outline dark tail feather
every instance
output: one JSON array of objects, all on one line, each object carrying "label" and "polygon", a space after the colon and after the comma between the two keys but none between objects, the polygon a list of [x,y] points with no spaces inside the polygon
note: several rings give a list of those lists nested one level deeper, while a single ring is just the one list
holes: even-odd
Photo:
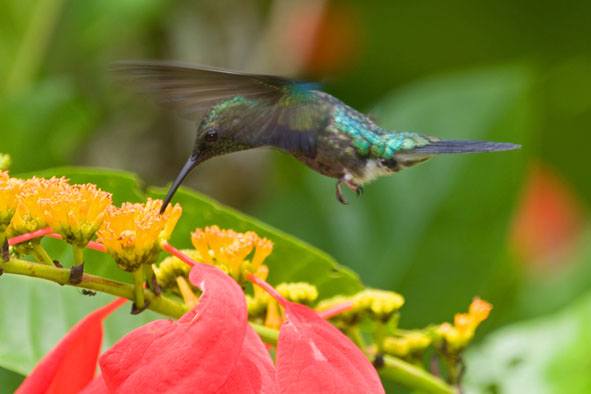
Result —
[{"label": "dark tail feather", "polygon": [[411,153],[432,154],[443,154],[464,153],[487,152],[491,152],[512,150],[521,148],[521,145],[509,143],[479,141],[467,140],[442,140],[438,141],[434,141],[425,146],[414,148]]}]

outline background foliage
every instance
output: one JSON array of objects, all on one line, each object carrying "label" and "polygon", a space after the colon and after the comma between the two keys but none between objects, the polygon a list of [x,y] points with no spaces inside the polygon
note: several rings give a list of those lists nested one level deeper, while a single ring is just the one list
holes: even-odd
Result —
[{"label": "background foliage", "polygon": [[[403,327],[450,319],[454,311],[463,310],[476,293],[495,304],[491,320],[484,327],[489,336],[469,354],[467,384],[473,392],[520,392],[534,388],[536,392],[581,392],[591,384],[581,371],[591,362],[588,331],[591,263],[589,212],[591,190],[585,154],[591,144],[591,91],[590,4],[582,2],[499,1],[478,3],[461,0],[449,2],[333,1],[238,1],[86,0],[0,0],[0,151],[12,154],[14,174],[63,165],[101,166],[136,172],[150,185],[164,186],[175,174],[188,153],[194,127],[136,97],[129,97],[110,78],[107,65],[114,60],[137,58],[173,59],[255,71],[306,76],[324,81],[326,89],[391,128],[422,131],[439,136],[504,140],[524,144],[524,150],[504,154],[440,158],[368,186],[365,195],[343,208],[334,199],[333,180],[323,178],[281,154],[259,151],[233,155],[206,163],[189,180],[196,189],[322,249],[358,273],[365,284],[396,290],[406,295]],[[20,377],[77,318],[105,299],[78,297],[77,292],[3,276],[0,284],[3,332],[0,347],[0,391],[10,392]],[[277,265],[302,267],[300,275],[314,278],[313,261],[332,261],[319,251],[310,262],[285,263],[302,244],[288,236],[278,248]],[[144,192],[131,176],[120,174],[100,179],[121,199],[138,199]],[[199,225],[214,222],[226,225],[242,223],[246,217],[222,210],[208,200],[198,200],[212,212],[214,219],[187,215]],[[24,361],[13,346],[22,334],[33,344]],[[117,338],[117,325],[139,324],[119,312],[113,323],[111,338]],[[47,342],[32,342],[30,327],[43,327]],[[90,182],[100,175],[62,170]],[[6,309],[15,293],[24,300],[16,310]],[[246,225],[274,231],[256,221]],[[44,318],[47,310],[55,311],[55,318]],[[184,193],[179,200],[194,198]]]}]

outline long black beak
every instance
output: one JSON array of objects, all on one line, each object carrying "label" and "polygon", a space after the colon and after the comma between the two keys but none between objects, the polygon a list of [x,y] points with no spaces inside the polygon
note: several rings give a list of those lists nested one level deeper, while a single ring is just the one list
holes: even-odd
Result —
[{"label": "long black beak", "polygon": [[186,177],[191,171],[199,162],[198,158],[198,154],[193,153],[184,165],[171,186],[168,192],[160,211],[160,215],[163,213],[170,202],[175,193],[182,183]]}]

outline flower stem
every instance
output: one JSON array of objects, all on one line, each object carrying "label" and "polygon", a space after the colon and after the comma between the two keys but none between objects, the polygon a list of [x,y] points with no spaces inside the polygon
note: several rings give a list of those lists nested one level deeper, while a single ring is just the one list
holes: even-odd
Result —
[{"label": "flower stem", "polygon": [[145,303],[144,294],[144,290],[145,276],[143,267],[140,266],[137,270],[133,272],[134,284],[134,298],[135,306],[141,311],[144,307]]},{"label": "flower stem", "polygon": [[82,265],[84,262],[84,249],[80,247],[74,245],[73,247],[73,251],[74,265],[79,266],[77,265]]},{"label": "flower stem", "polygon": [[[70,285],[69,280],[70,270],[13,258],[1,264],[5,273],[8,273],[38,278],[52,281],[61,285]],[[132,300],[135,300],[134,286],[130,284],[111,280],[101,277],[84,273],[81,283],[72,286],[103,292]],[[188,311],[185,305],[175,302],[163,296],[156,297],[154,293],[146,289],[142,292],[149,303],[149,309],[173,318],[178,318]]]},{"label": "flower stem", "polygon": [[380,370],[381,375],[401,384],[419,391],[421,391],[438,394],[455,394],[456,390],[441,379],[433,375],[422,369],[395,357],[384,355],[384,365]]},{"label": "flower stem", "polygon": [[250,325],[261,338],[264,343],[271,344],[277,344],[279,336],[279,332],[276,330],[265,326],[260,324],[250,322]]},{"label": "flower stem", "polygon": [[33,246],[33,251],[38,261],[44,264],[52,266],[54,265],[52,259],[47,252],[40,243],[34,243]]}]

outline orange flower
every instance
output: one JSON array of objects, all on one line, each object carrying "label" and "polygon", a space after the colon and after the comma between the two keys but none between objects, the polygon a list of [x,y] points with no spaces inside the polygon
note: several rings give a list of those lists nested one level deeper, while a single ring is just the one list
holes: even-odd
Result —
[{"label": "orange flower", "polygon": [[143,264],[153,264],[158,256],[161,241],[168,240],[182,212],[180,205],[169,205],[163,214],[158,214],[163,201],[149,199],[145,204],[133,203],[125,203],[119,208],[112,206],[108,207],[104,221],[97,234],[99,242],[102,242],[121,268],[130,272],[136,271]]},{"label": "orange flower", "polygon": [[83,185],[69,185],[57,191],[47,199],[44,199],[39,202],[44,211],[45,220],[50,227],[56,232],[61,234],[65,240],[80,247],[85,247],[95,234],[103,222],[107,207],[111,205],[111,194],[98,189],[94,184],[85,184]]},{"label": "orange flower", "polygon": [[474,336],[476,329],[483,321],[487,319],[492,309],[491,304],[479,298],[474,298],[469,308],[468,313],[459,313],[454,316],[454,324],[444,323],[437,328],[437,332],[445,341],[450,349],[457,351],[463,349],[471,340]]},{"label": "orange flower", "polygon": [[66,178],[57,178],[53,177],[49,179],[33,177],[24,181],[21,185],[19,194],[17,196],[16,208],[9,227],[8,232],[10,236],[14,236],[38,230],[48,226],[46,218],[46,205],[52,198],[56,194],[64,191],[69,186]]},{"label": "orange flower", "polygon": [[[250,272],[258,272],[264,261],[272,251],[273,243],[267,239],[262,238],[252,231],[241,233],[231,230],[225,230],[221,229],[217,226],[210,226],[202,229],[196,229],[192,234],[192,243],[199,254],[202,261],[208,264],[216,265],[237,279],[241,276],[242,271],[245,269]],[[246,259],[252,254],[252,261]]]}]

